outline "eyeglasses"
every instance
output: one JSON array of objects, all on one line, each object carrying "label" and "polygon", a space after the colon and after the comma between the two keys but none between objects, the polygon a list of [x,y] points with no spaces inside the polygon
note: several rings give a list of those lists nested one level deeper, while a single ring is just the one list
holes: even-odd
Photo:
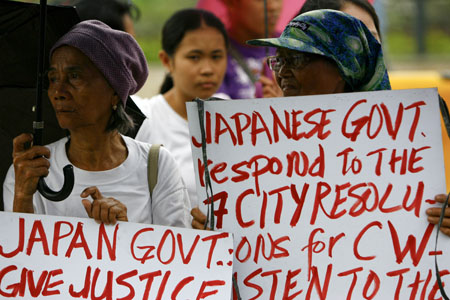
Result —
[{"label": "eyeglasses", "polygon": [[293,69],[300,69],[305,67],[313,58],[313,56],[308,54],[301,54],[297,55],[291,56],[286,57],[274,56],[267,57],[267,63],[269,67],[272,71],[279,72],[281,68],[281,67],[285,67]]}]

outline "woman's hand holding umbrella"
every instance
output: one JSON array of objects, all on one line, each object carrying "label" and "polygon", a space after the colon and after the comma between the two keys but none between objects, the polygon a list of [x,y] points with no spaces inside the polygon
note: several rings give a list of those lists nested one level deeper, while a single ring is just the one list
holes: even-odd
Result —
[{"label": "woman's hand holding umbrella", "polygon": [[33,136],[30,134],[22,134],[13,139],[13,160],[15,175],[15,180],[14,211],[20,212],[33,213],[33,195],[36,191],[38,182],[40,177],[44,177],[48,175],[50,165],[47,159],[50,157],[50,153],[49,149],[43,146],[32,146],[31,148],[27,149],[26,145],[33,141]]}]

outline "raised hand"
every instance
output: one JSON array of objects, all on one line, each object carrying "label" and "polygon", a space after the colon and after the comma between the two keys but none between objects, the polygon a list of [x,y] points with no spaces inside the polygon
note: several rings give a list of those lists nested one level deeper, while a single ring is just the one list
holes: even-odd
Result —
[{"label": "raised hand", "polygon": [[[426,212],[428,216],[427,218],[430,223],[434,224],[438,224],[442,208],[438,207],[435,207],[431,208],[427,208]],[[450,207],[447,206],[445,209],[445,213],[441,228],[440,227],[441,232],[449,236],[450,236]],[[435,201],[439,202],[440,203],[444,203],[447,197],[448,196],[444,194],[440,194],[435,196]]]},{"label": "raised hand", "polygon": [[283,95],[282,91],[276,82],[273,72],[272,74],[272,78],[267,77],[265,71],[266,66],[267,68],[266,61],[267,60],[264,60],[262,70],[258,80],[259,82],[262,86],[262,90],[263,98],[282,97],[283,97]]},{"label": "raised hand", "polygon": [[[206,222],[206,217],[201,210],[197,207],[196,207],[191,210],[191,214],[193,217],[191,224],[194,229],[198,229],[203,230]],[[207,230],[210,230],[208,227]]]},{"label": "raised hand", "polygon": [[95,219],[98,223],[102,222],[109,225],[110,224],[114,225],[118,221],[128,221],[127,214],[127,208],[124,204],[117,200],[111,197],[105,198],[98,189],[96,186],[86,188],[80,195],[83,198],[89,197],[89,196],[93,199],[92,203],[89,199],[82,199],[82,203],[89,217]]}]

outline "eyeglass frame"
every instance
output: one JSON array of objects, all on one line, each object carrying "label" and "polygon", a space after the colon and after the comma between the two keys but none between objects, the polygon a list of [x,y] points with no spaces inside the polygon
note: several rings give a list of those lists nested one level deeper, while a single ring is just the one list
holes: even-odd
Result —
[{"label": "eyeglass frame", "polygon": [[[315,56],[314,54],[306,53],[300,53],[298,54],[285,57],[281,56],[270,56],[266,57],[266,62],[270,70],[271,70],[275,72],[279,72],[280,71],[282,67],[287,67],[291,69],[300,69],[306,67],[313,59],[314,61]],[[286,62],[290,60],[291,60],[291,62],[294,57],[296,59],[301,58],[301,62],[294,65],[292,64],[286,64]],[[283,62],[281,66],[277,68],[272,65],[272,61],[275,60],[273,59],[280,60]],[[276,63],[278,62],[274,62],[274,64]]]}]

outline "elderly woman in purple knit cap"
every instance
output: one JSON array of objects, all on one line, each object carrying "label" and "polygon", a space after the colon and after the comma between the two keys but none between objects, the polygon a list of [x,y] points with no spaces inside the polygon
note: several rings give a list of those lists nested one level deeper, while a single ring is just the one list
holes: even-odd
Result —
[{"label": "elderly woman in purple knit cap", "polygon": [[[149,144],[138,142],[121,134],[134,125],[124,109],[128,98],[142,87],[148,75],[147,65],[143,52],[132,36],[124,32],[112,29],[100,21],[89,20],[77,24],[53,46],[50,52],[50,65],[48,73],[49,85],[48,94],[60,125],[70,132],[70,136],[47,146],[36,146],[26,149],[25,144],[32,141],[31,134],[22,134],[14,139],[13,154],[14,162],[7,175],[4,185],[5,210],[32,213],[93,218],[97,221],[112,225],[117,221],[127,221],[185,227],[190,227],[190,206],[187,192],[174,160],[168,151],[161,147],[159,155],[157,181],[151,198],[147,179]],[[50,187],[59,188],[63,182],[62,167],[69,163],[74,166],[75,184],[71,195],[63,202],[51,202],[36,191],[39,177],[46,176],[46,182]]]}]

